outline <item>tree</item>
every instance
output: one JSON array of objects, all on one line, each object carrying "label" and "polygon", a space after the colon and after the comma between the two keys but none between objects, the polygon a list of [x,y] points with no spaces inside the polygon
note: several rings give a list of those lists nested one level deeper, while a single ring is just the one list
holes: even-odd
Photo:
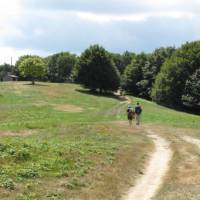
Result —
[{"label": "tree", "polygon": [[71,71],[70,78],[69,76],[70,81],[74,82],[75,83],[80,83],[78,79],[79,69],[80,71],[79,61],[79,57],[76,58],[76,63],[73,67]]},{"label": "tree", "polygon": [[133,53],[131,53],[127,51],[126,50],[123,54],[115,53],[111,53],[111,56],[114,62],[114,63],[121,74],[123,74],[124,71],[126,67],[130,64],[131,64],[132,60],[135,56],[135,54]]},{"label": "tree", "polygon": [[130,65],[132,61],[136,56],[136,54],[128,51],[126,51],[122,54],[123,68],[124,66],[123,71],[124,71],[127,65],[128,67],[129,63]]},{"label": "tree", "polygon": [[185,102],[195,107],[199,106],[200,108],[200,69],[198,69],[194,74],[190,76],[188,80],[186,82],[185,86],[185,90],[183,96],[182,95],[183,102]]},{"label": "tree", "polygon": [[122,72],[123,74],[123,72],[125,68],[125,66],[123,64],[123,59],[121,54],[117,53],[112,53],[110,54],[113,61],[115,65],[121,74]]},{"label": "tree", "polygon": [[137,96],[142,97],[147,99],[151,99],[151,94],[152,86],[154,82],[158,72],[159,72],[162,65],[165,61],[167,59],[173,54],[174,50],[175,49],[171,47],[165,48],[161,47],[163,48],[156,49],[152,54],[147,54],[143,53],[136,55],[126,52],[125,56],[130,59],[132,55],[132,62],[125,70],[122,81],[122,87]]},{"label": "tree", "polygon": [[159,73],[161,67],[166,60],[171,57],[175,50],[175,48],[171,47],[164,48],[162,47],[158,49],[157,49],[151,54],[149,54],[147,55],[145,64],[143,64],[142,69],[143,78],[137,84],[139,91],[139,96],[147,99],[151,99],[151,94],[152,86],[158,73]]},{"label": "tree", "polygon": [[51,56],[50,56],[46,59],[48,64],[48,76],[50,81],[55,82],[64,82],[68,80],[69,80],[72,70],[76,64],[76,55],[68,53],[69,52],[60,52],[62,53],[55,54]]},{"label": "tree", "polygon": [[38,57],[40,56],[34,55],[22,55],[24,56],[20,56],[15,65],[14,70],[14,74],[15,74],[20,77],[18,78],[21,80],[26,80],[26,77],[21,76],[19,68],[20,64],[26,59],[29,58]]},{"label": "tree", "polygon": [[47,73],[48,79],[52,82],[58,82],[58,78],[57,59],[59,55],[59,53],[49,56],[46,58],[45,59],[47,63]]},{"label": "tree", "polygon": [[36,78],[45,76],[47,67],[46,64],[43,59],[37,56],[36,57],[32,56],[34,57],[28,57],[24,59],[23,60],[19,65],[19,69],[20,73],[22,76],[30,78],[32,82],[32,86],[33,85],[35,84],[35,80]]},{"label": "tree", "polygon": [[150,98],[150,93],[151,89],[154,76],[154,68],[151,64],[149,60],[149,57],[147,57],[146,61],[142,67],[142,79],[140,80],[136,83],[139,93],[139,95],[138,96],[148,99]]},{"label": "tree", "polygon": [[157,49],[150,55],[150,61],[152,66],[154,77],[155,79],[155,77],[159,72],[161,67],[166,60],[170,58],[175,51],[176,49],[173,47],[165,47],[167,48],[162,47]]},{"label": "tree", "polygon": [[141,90],[140,84],[139,82],[143,80],[143,68],[146,64],[148,60],[148,55],[144,53],[142,53],[137,55],[136,55],[134,59],[133,59],[131,64],[127,66],[124,72],[122,79],[122,88],[133,94],[137,96],[140,96]]},{"label": "tree", "polygon": [[155,84],[154,84],[152,92],[152,96],[153,100],[159,103],[167,105],[173,107],[180,107],[183,105],[183,101],[182,96],[184,94],[185,86],[186,82],[193,73],[198,69],[199,69],[200,63],[200,41],[195,42],[187,43],[184,45],[173,54],[163,65],[160,72],[156,78]]},{"label": "tree", "polygon": [[92,91],[96,91],[98,88],[100,92],[115,91],[118,89],[120,82],[120,78],[119,73],[112,60],[109,54],[104,48],[99,46],[100,45],[93,45],[84,51],[80,57],[79,64],[79,69],[78,78],[81,84],[87,88],[91,89]]}]

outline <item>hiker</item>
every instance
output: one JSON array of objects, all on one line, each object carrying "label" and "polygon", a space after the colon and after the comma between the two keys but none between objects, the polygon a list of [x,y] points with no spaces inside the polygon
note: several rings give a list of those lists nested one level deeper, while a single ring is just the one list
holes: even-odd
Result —
[{"label": "hiker", "polygon": [[135,114],[133,108],[129,105],[127,109],[127,115],[130,127],[132,125],[132,121],[134,118]]},{"label": "hiker", "polygon": [[135,107],[135,113],[136,125],[139,125],[140,124],[140,120],[142,111],[142,108],[140,104],[139,103],[138,101],[137,104]]}]

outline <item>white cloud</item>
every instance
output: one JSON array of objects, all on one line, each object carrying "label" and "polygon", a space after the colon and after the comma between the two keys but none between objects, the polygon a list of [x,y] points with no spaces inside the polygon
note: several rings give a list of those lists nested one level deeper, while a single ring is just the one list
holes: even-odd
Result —
[{"label": "white cloud", "polygon": [[82,52],[89,44],[98,43],[113,51],[133,50],[142,51],[142,50],[149,51],[156,47],[163,45],[178,45],[187,40],[192,40],[200,38],[200,29],[198,25],[200,20],[200,0],[47,0],[43,1],[39,0],[0,0],[0,63],[5,62],[10,62],[10,57],[13,56],[13,60],[16,60],[18,56],[29,53],[33,54],[46,55],[51,52],[56,52],[62,50],[67,50],[77,52]]},{"label": "white cloud", "polygon": [[110,14],[101,14],[86,12],[77,12],[73,13],[75,14],[82,20],[86,20],[95,22],[100,23],[107,23],[115,21],[122,21],[139,22],[148,20],[148,19],[153,17],[156,18],[162,18],[160,17],[167,18],[172,18],[176,19],[183,18],[193,18],[198,17],[200,16],[196,14],[191,12],[170,11],[165,11],[161,12],[148,12],[144,13],[128,14],[120,14],[116,15]]},{"label": "white cloud", "polygon": [[81,20],[94,21],[92,22],[102,23],[106,23],[116,21],[133,21],[131,22],[144,21],[146,19],[146,15],[145,14],[141,14],[125,15],[117,15],[109,14],[111,15],[105,14],[98,14],[87,12],[77,12],[75,13]]},{"label": "white cloud", "polygon": [[12,35],[19,35],[21,34],[20,30],[16,27],[15,28],[15,23],[17,23],[20,18],[20,14],[22,10],[20,2],[20,0],[3,0],[1,1],[0,2],[0,44],[2,44],[2,39],[5,37]]},{"label": "white cloud", "polygon": [[36,10],[40,9],[51,10],[61,10],[87,12],[107,14],[120,14],[118,13],[125,14],[131,14],[134,12],[147,12],[145,11],[152,12],[161,10],[164,11],[174,10],[179,11],[194,11],[200,4],[199,0],[55,0],[47,0],[43,1],[39,0],[23,0],[24,5]]},{"label": "white cloud", "polygon": [[35,33],[33,34],[37,36],[41,36],[45,35],[45,30],[40,28],[35,28],[37,29],[34,29],[33,33]]},{"label": "white cloud", "polygon": [[15,64],[15,63],[21,55],[37,55],[46,56],[51,52],[40,51],[42,50],[26,49],[19,49],[11,47],[3,46],[1,47],[0,48],[0,64],[4,64],[5,63],[11,64],[11,57],[12,59],[12,63]]},{"label": "white cloud", "polygon": [[9,16],[16,15],[19,11],[21,8],[20,0],[4,0],[0,1],[0,12],[1,16],[0,19],[5,18],[3,17]]}]

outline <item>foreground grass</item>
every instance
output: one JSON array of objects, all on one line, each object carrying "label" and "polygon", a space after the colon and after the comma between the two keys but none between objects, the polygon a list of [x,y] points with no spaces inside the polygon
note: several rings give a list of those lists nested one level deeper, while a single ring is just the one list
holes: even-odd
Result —
[{"label": "foreground grass", "polygon": [[[151,148],[150,142],[146,138],[140,131],[134,132],[118,126],[114,124],[98,124],[92,125],[74,125],[62,126],[53,130],[40,131],[32,136],[26,137],[7,137],[1,138],[0,149],[1,156],[0,159],[1,164],[0,173],[0,183],[2,187],[0,197],[0,199],[49,199],[53,195],[55,199],[67,199],[76,196],[80,196],[86,199],[110,199],[114,199],[112,195],[120,197],[121,193],[127,184],[131,182],[131,178],[133,174],[138,175],[142,169],[148,152]],[[129,163],[134,163],[134,169],[132,165],[126,165]],[[14,192],[8,193],[4,188]],[[119,183],[121,183],[121,189],[119,189]],[[111,188],[106,192],[105,188]],[[95,187],[95,192],[91,189]]]},{"label": "foreground grass", "polygon": [[1,109],[0,116],[0,134],[1,138],[0,145],[0,199],[34,200],[41,199],[69,199],[73,198],[90,199],[119,199],[123,192],[135,178],[141,173],[149,151],[152,149],[152,145],[141,130],[134,130],[127,127],[127,124],[115,123],[109,122],[115,120],[120,120],[125,118],[124,112],[126,105],[120,104],[120,100],[116,97],[112,96],[105,97],[88,94],[86,91],[81,91],[79,86],[73,85],[43,83],[34,87],[24,82],[20,83],[4,83],[0,84],[0,105]]}]

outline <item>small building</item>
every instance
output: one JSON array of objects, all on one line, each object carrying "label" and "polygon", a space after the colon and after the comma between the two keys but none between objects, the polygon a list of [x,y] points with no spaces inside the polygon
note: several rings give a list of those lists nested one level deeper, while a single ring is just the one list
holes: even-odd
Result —
[{"label": "small building", "polygon": [[2,79],[2,81],[18,81],[18,76],[14,75],[10,73],[7,73]]}]

